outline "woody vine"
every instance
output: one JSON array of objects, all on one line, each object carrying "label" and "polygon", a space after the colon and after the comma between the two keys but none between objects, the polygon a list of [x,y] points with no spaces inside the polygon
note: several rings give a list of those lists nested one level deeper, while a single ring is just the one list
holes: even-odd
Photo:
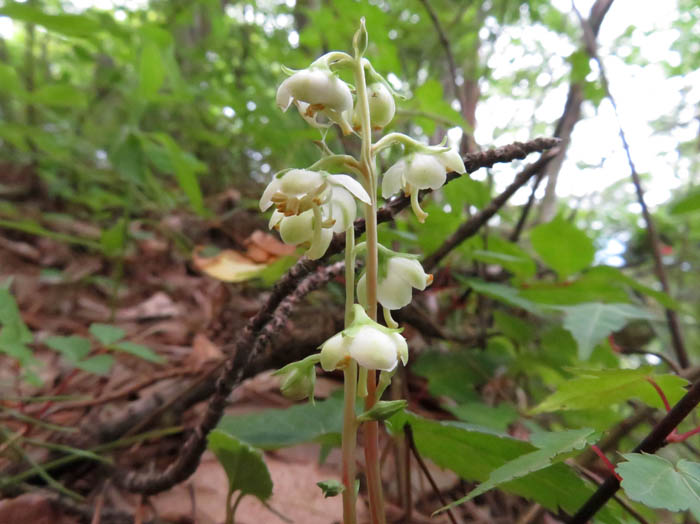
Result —
[{"label": "woody vine", "polygon": [[[395,91],[364,56],[369,39],[363,18],[353,40],[354,55],[336,51],[323,55],[305,69],[298,71],[284,70],[290,74],[277,90],[277,104],[284,112],[293,104],[311,126],[324,130],[336,124],[345,135],[356,134],[361,140],[360,158],[344,154],[335,154],[322,143],[323,157],[307,169],[288,169],[277,173],[262,195],[260,205],[262,212],[274,207],[269,226],[277,230],[285,243],[302,246],[308,259],[318,259],[326,253],[334,232],[345,232],[345,329],[324,342],[319,353],[288,365],[277,372],[283,376],[282,392],[296,399],[313,397],[316,363],[326,371],[342,370],[344,374],[344,401],[342,443],[343,514],[345,524],[355,524],[355,451],[358,429],[362,426],[371,519],[373,523],[385,523],[378,451],[378,422],[404,406],[404,401],[378,401],[400,363],[405,365],[409,357],[408,346],[390,312],[410,304],[413,288],[423,291],[432,281],[432,276],[426,273],[415,255],[395,252],[377,242],[377,219],[379,176],[375,159],[382,150],[396,146],[403,147],[403,156],[383,174],[381,182],[382,196],[386,199],[401,191],[410,198],[411,206],[419,221],[424,222],[427,216],[420,206],[419,190],[438,189],[445,183],[448,172],[466,173],[459,153],[445,146],[427,146],[404,134],[392,132],[373,142],[373,134],[391,122],[395,113]],[[358,204],[363,207],[366,224],[366,241],[356,245],[354,226]],[[358,255],[364,258],[364,273],[355,281],[355,268]],[[344,71],[352,72],[354,87],[343,81],[338,74]],[[364,413],[356,417],[355,403],[358,396],[364,400]],[[385,326],[377,322],[378,305],[382,310]]]}]

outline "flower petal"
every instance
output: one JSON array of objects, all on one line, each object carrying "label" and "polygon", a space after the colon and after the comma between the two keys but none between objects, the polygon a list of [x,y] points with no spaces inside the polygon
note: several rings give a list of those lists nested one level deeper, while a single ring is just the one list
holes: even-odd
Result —
[{"label": "flower petal", "polygon": [[397,366],[397,349],[395,341],[388,335],[370,326],[365,326],[360,329],[352,339],[348,349],[350,356],[358,362],[358,364],[368,369],[391,371]]},{"label": "flower petal", "polygon": [[313,210],[308,210],[299,215],[285,217],[280,224],[280,235],[283,241],[288,244],[297,245],[311,240],[313,233]]},{"label": "flower petal", "polygon": [[398,192],[404,184],[404,174],[406,170],[406,159],[400,159],[387,170],[384,174],[382,182],[382,195],[385,199]]},{"label": "flower petal", "polygon": [[333,184],[341,186],[346,189],[359,200],[367,205],[371,204],[370,196],[360,183],[349,175],[341,174],[332,174],[327,177],[331,182]]},{"label": "flower petal", "polygon": [[407,182],[419,189],[438,189],[446,182],[446,173],[445,168],[438,159],[436,155],[432,155],[417,153],[408,161],[405,177]]},{"label": "flower petal", "polygon": [[309,259],[314,260],[321,258],[326,252],[328,248],[333,237],[333,231],[328,228],[323,228],[321,231],[320,238],[318,242],[312,244],[305,254]]},{"label": "flower petal", "polygon": [[357,205],[355,199],[352,194],[341,187],[335,186],[332,190],[332,194],[330,203],[331,213],[335,222],[332,228],[334,232],[343,232],[354,223],[357,213]]},{"label": "flower petal", "polygon": [[423,291],[432,279],[425,272],[421,264],[418,260],[395,256],[390,259],[388,263],[388,273],[397,275],[411,286]]},{"label": "flower petal", "polygon": [[332,371],[336,369],[341,362],[349,356],[348,348],[351,342],[350,337],[344,337],[342,333],[339,333],[328,339],[321,347],[320,360],[321,367],[326,371]]},{"label": "flower petal", "polygon": [[276,103],[280,109],[284,112],[288,109],[292,102],[293,98],[291,88],[293,75],[292,77],[285,79],[279,87],[276,94]]},{"label": "flower petal", "polygon": [[406,340],[401,334],[397,333],[392,333],[388,336],[394,341],[396,348],[398,357],[404,365],[407,363],[409,355],[408,352],[408,348]]},{"label": "flower petal", "polygon": [[383,306],[391,310],[399,309],[409,304],[412,299],[412,287],[407,281],[403,279],[401,274],[389,271],[386,277],[380,280],[377,287],[377,299]]},{"label": "flower petal", "polygon": [[453,149],[449,150],[438,155],[439,160],[445,167],[448,172],[456,172],[463,175],[466,171],[463,161],[457,150]]},{"label": "flower petal", "polygon": [[272,204],[271,198],[280,188],[280,180],[275,177],[268,185],[265,189],[260,199],[260,203],[259,203],[261,211],[267,210]]}]

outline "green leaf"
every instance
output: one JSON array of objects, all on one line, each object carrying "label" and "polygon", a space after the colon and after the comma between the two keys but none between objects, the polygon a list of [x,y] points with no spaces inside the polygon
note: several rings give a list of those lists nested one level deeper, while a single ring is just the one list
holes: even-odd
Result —
[{"label": "green leaf", "polygon": [[13,93],[18,93],[22,91],[22,85],[15,69],[9,65],[0,63],[0,92]]},{"label": "green leaf", "polygon": [[126,242],[127,230],[125,226],[125,220],[122,218],[117,221],[113,226],[103,230],[100,237],[100,242],[103,252],[108,256],[116,256],[121,252]]},{"label": "green leaf", "polygon": [[521,318],[512,315],[501,310],[493,310],[494,324],[494,328],[515,342],[524,345],[533,339],[534,332],[534,326],[529,322]]},{"label": "green leaf", "polygon": [[571,64],[571,83],[581,83],[585,81],[585,77],[591,72],[590,62],[591,58],[584,48],[573,53],[569,57],[569,61]]},{"label": "green leaf", "polygon": [[456,278],[473,288],[477,293],[485,295],[500,301],[509,305],[521,308],[531,313],[542,316],[543,312],[538,305],[521,296],[519,291],[515,288],[502,284],[486,282],[475,278],[463,278],[455,274]]},{"label": "green leaf", "polygon": [[564,312],[564,320],[563,325],[576,339],[578,346],[579,358],[584,361],[589,358],[595,346],[612,333],[621,329],[632,319],[639,319],[656,320],[655,316],[640,308],[629,304],[616,304],[588,303],[572,306],[558,306],[557,309]]},{"label": "green leaf", "polygon": [[674,201],[670,206],[669,213],[672,215],[680,215],[697,211],[700,207],[700,188],[695,188],[686,195]]},{"label": "green leaf", "polygon": [[650,507],[666,509],[673,512],[691,511],[696,520],[700,520],[700,463],[693,462],[683,459],[679,460],[675,466],[669,461],[657,455],[631,453],[622,455],[627,461],[617,465],[616,470],[622,478],[621,484],[627,496],[631,499],[645,504]]},{"label": "green leaf", "polygon": [[325,498],[332,497],[336,496],[340,494],[345,490],[345,486],[337,479],[329,479],[331,480],[320,481],[316,483],[321,489]]},{"label": "green leaf", "polygon": [[240,491],[241,493],[253,495],[261,501],[268,499],[272,493],[272,481],[268,470],[260,451],[221,430],[216,429],[208,435],[208,447],[216,456],[227,474],[230,492]]},{"label": "green leaf", "polygon": [[87,99],[84,93],[83,93],[75,87],[67,84],[52,84],[45,85],[32,92],[31,98],[34,103],[55,107],[78,108],[82,108],[87,106]]},{"label": "green leaf", "polygon": [[620,403],[632,398],[638,398],[652,407],[663,408],[663,404],[656,391],[646,379],[651,377],[663,391],[671,404],[676,403],[685,393],[685,387],[689,381],[672,374],[652,375],[652,367],[643,367],[636,369],[585,370],[576,370],[577,377],[561,383],[556,391],[537,406],[531,410],[531,414],[576,409],[589,409]]},{"label": "green leaf", "polygon": [[[415,444],[421,456],[428,458],[440,467],[450,469],[468,481],[485,482],[494,470],[523,455],[536,451],[536,447],[529,443],[483,430],[478,430],[459,422],[439,422],[426,419],[404,412],[388,420],[393,433],[399,432],[407,422],[411,425]],[[554,511],[560,508],[570,513],[575,512],[594,491],[563,463],[555,463],[521,478],[514,479],[502,485],[499,489],[531,499]],[[610,508],[605,508],[596,516],[604,523],[618,523]]]},{"label": "green leaf", "polygon": [[143,345],[127,341],[124,341],[109,345],[111,349],[124,352],[154,363],[163,363],[167,360],[149,348]]},{"label": "green leaf", "polygon": [[488,405],[482,402],[473,401],[453,406],[446,406],[446,409],[456,416],[458,419],[473,425],[491,429],[504,434],[506,433],[509,425],[518,419],[518,412],[516,408],[511,405],[506,403],[502,403],[496,406]]},{"label": "green leaf", "polygon": [[75,363],[76,367],[88,372],[100,375],[108,375],[114,362],[114,358],[112,356],[105,354],[99,354],[82,361]]},{"label": "green leaf", "polygon": [[165,78],[166,71],[162,59],[160,49],[157,44],[151,41],[147,41],[142,49],[139,64],[139,76],[140,80],[139,87],[139,94],[147,100],[153,99],[162,85]]},{"label": "green leaf", "polygon": [[490,202],[491,198],[489,185],[484,181],[475,180],[466,174],[454,180],[448,185],[444,186],[443,191],[446,199],[454,211],[463,209],[463,207],[472,205],[479,209],[481,209]]},{"label": "green leaf", "polygon": [[179,185],[188,198],[193,209],[201,215],[205,214],[201,189],[197,177],[197,173],[206,170],[205,166],[182,150],[174,140],[168,135],[164,133],[157,133],[153,135],[155,139],[162,143],[169,155],[169,160]]},{"label": "green leaf", "polygon": [[107,346],[125,337],[125,331],[121,328],[106,324],[94,323],[90,325],[89,331],[102,345]]},{"label": "green leaf", "polygon": [[553,461],[558,455],[582,448],[588,444],[591,436],[595,433],[593,429],[584,428],[553,433],[544,432],[536,435],[539,440],[533,439],[533,444],[542,449],[524,454],[496,469],[491,472],[487,481],[482,483],[466,496],[441,508],[437,511],[440,512],[468,501],[504,483],[518,479],[552,465]]},{"label": "green leaf", "polygon": [[583,232],[560,216],[548,223],[539,225],[530,231],[530,240],[533,247],[544,263],[556,271],[562,279],[579,271],[591,265],[595,254],[595,250],[592,240]]},{"label": "green leaf", "polygon": [[74,336],[56,336],[48,337],[44,342],[47,346],[59,352],[69,361],[73,364],[75,364],[89,354],[91,349],[91,344],[89,340],[83,337],[72,335]]},{"label": "green leaf", "polygon": [[90,35],[99,30],[99,23],[86,15],[66,14],[49,15],[36,8],[24,3],[12,2],[0,9],[0,15],[7,16],[17,21],[21,21],[29,23],[34,23],[43,26],[49,31],[56,32],[68,36],[85,37]]},{"label": "green leaf", "polygon": [[250,444],[263,449],[275,449],[307,442],[317,441],[328,436],[337,437],[338,443],[342,427],[343,400],[334,396],[324,401],[317,402],[313,405],[309,403],[296,405],[286,409],[271,409],[246,415],[225,415],[217,427],[222,430]]},{"label": "green leaf", "polygon": [[515,244],[497,236],[490,236],[487,245],[488,249],[482,250],[474,250],[471,255],[477,260],[490,264],[495,264],[499,265],[508,271],[521,278],[529,278],[535,275],[536,270],[536,266],[535,262],[527,252]]},{"label": "green leaf", "polygon": [[476,399],[475,391],[477,387],[488,382],[495,373],[498,366],[502,364],[496,356],[487,352],[465,351],[454,352],[429,351],[420,353],[419,358],[412,364],[411,371],[427,379],[430,393],[436,396],[447,396],[459,403],[466,403]]}]

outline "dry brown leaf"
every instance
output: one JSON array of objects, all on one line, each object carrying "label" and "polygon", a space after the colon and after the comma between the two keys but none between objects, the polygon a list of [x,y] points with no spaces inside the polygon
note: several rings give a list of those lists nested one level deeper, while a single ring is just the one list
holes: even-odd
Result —
[{"label": "dry brown leaf", "polygon": [[193,254],[193,261],[194,265],[197,269],[214,278],[227,282],[241,282],[253,278],[267,266],[263,264],[257,264],[236,251],[228,249],[223,250],[213,257],[205,257],[201,256],[202,247],[197,247]]},{"label": "dry brown leaf", "polygon": [[181,308],[165,293],[159,291],[146,300],[135,306],[120,309],[115,316],[119,320],[142,320],[148,318],[159,318],[177,316],[181,313]]},{"label": "dry brown leaf", "polygon": [[41,495],[36,493],[28,493],[15,498],[0,500],[0,523],[43,524],[76,524],[77,520],[68,516],[62,516],[53,506],[50,501]]},{"label": "dry brown leaf", "polygon": [[218,346],[212,342],[203,333],[197,333],[194,337],[192,345],[192,350],[183,362],[184,366],[196,369],[201,369],[207,362],[223,360],[224,355]]},{"label": "dry brown leaf", "polygon": [[250,250],[253,245],[272,255],[276,255],[277,257],[294,254],[295,250],[294,246],[285,244],[281,242],[274,236],[257,229],[250,236],[247,240],[246,244]]}]

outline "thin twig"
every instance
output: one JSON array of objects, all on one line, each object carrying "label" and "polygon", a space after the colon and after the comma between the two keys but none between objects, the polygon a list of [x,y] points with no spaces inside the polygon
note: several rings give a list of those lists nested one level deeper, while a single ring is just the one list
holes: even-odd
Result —
[{"label": "thin twig", "polygon": [[[628,141],[620,120],[616,102],[611,92],[604,65],[597,52],[595,41],[588,38],[586,48],[589,54],[598,64],[601,81],[607,97],[611,102],[618,125],[619,133],[626,155],[638,201],[641,207],[654,260],[655,270],[663,291],[670,296],[670,288],[662,258],[659,238],[654,221],[646,203],[640,178],[632,158]],[[685,368],[689,367],[690,363],[683,339],[679,321],[675,311],[669,308],[665,308],[665,314],[668,323],[673,348],[680,367]],[[588,21],[583,18],[574,5],[574,10],[579,18],[585,34],[589,34],[593,31]]]},{"label": "thin twig", "polygon": [[502,193],[492,200],[490,204],[485,207],[460,226],[441,246],[423,261],[423,265],[426,271],[431,271],[450,251],[477,232],[492,216],[496,214],[510,197],[531,178],[537,174],[551,160],[558,154],[558,149],[554,148],[542,154],[537,161],[529,165],[515,177],[513,181]]},{"label": "thin twig", "polygon": [[[415,445],[411,426],[407,423],[403,428],[407,443],[422,471],[428,480],[434,492],[443,506],[447,506],[448,502],[444,498],[432,476]],[[450,508],[446,508],[446,512],[452,524],[458,524]]]},{"label": "thin twig", "polygon": [[458,98],[462,112],[466,110],[466,98],[463,91],[459,86],[457,80],[457,76],[456,65],[449,40],[446,35],[435,12],[430,4],[428,0],[421,0],[434,26],[441,44],[445,51],[446,58],[454,92],[454,96]]}]

